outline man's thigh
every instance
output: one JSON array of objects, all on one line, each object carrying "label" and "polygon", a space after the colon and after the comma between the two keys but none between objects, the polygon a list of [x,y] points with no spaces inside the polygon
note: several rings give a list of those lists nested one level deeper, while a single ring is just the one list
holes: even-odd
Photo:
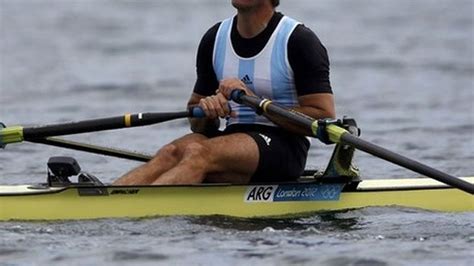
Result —
[{"label": "man's thigh", "polygon": [[259,163],[259,149],[254,139],[246,133],[234,133],[232,134],[220,136],[209,139],[202,142],[210,153],[204,156],[208,157],[211,164],[210,167],[210,172],[205,181],[212,182],[222,182],[243,183],[247,183],[255,172]]}]

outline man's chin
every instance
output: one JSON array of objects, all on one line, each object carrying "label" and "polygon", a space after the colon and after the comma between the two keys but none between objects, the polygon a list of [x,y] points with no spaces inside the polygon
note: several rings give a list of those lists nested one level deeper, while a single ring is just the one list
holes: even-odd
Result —
[{"label": "man's chin", "polygon": [[233,7],[242,12],[245,12],[250,11],[258,7],[258,4],[253,1],[247,1],[237,0],[233,0],[232,3]]}]

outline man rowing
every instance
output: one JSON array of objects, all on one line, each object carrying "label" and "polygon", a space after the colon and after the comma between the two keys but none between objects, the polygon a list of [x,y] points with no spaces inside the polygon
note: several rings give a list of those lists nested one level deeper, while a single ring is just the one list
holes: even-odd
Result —
[{"label": "man rowing", "polygon": [[[271,99],[275,102],[317,119],[335,117],[334,100],[329,79],[329,62],[326,50],[314,33],[302,24],[276,11],[280,0],[232,0],[232,5],[237,9],[237,15],[213,26],[204,35],[199,46],[197,56],[197,80],[187,106],[200,106],[206,114],[206,118],[194,118],[190,119],[192,133],[175,140],[158,151],[152,160],[115,181],[114,185],[175,184],[189,184],[205,182],[222,182],[237,183],[291,181],[299,177],[303,172],[310,143],[305,137],[280,128],[263,116],[257,116],[253,110],[228,100],[232,91],[239,88],[247,94]],[[227,122],[224,131],[219,131],[219,118],[225,118]]]}]

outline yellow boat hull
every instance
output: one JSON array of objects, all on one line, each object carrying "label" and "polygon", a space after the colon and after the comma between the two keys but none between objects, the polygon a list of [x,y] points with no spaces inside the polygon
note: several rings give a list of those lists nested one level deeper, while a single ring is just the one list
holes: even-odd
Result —
[{"label": "yellow boat hull", "polygon": [[[171,186],[111,187],[43,187],[23,185],[9,186],[0,186],[0,220],[61,220],[111,218],[133,218],[157,216],[188,215],[222,215],[242,217],[288,216],[314,212],[329,211],[378,206],[397,206],[447,212],[459,212],[474,211],[474,196],[460,190],[448,187],[430,179],[402,179],[368,180],[362,181],[357,188],[342,191],[337,199],[307,200],[301,198],[297,200],[279,201],[265,200],[263,191],[279,185],[231,185],[221,184],[211,185]],[[261,190],[261,195],[252,195],[250,191],[254,191]],[[474,177],[463,178],[474,184]]]}]

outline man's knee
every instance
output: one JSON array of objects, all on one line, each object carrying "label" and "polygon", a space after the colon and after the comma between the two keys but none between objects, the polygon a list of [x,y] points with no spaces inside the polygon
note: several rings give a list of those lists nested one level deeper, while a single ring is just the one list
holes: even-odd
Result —
[{"label": "man's knee", "polygon": [[164,158],[169,160],[174,159],[179,159],[179,150],[177,146],[173,144],[168,144],[164,146],[156,153],[155,159],[156,158],[160,160]]},{"label": "man's knee", "polygon": [[210,151],[203,143],[195,142],[197,143],[191,143],[187,145],[184,151],[183,157],[187,158],[200,159],[206,157],[206,155],[208,155]]}]

